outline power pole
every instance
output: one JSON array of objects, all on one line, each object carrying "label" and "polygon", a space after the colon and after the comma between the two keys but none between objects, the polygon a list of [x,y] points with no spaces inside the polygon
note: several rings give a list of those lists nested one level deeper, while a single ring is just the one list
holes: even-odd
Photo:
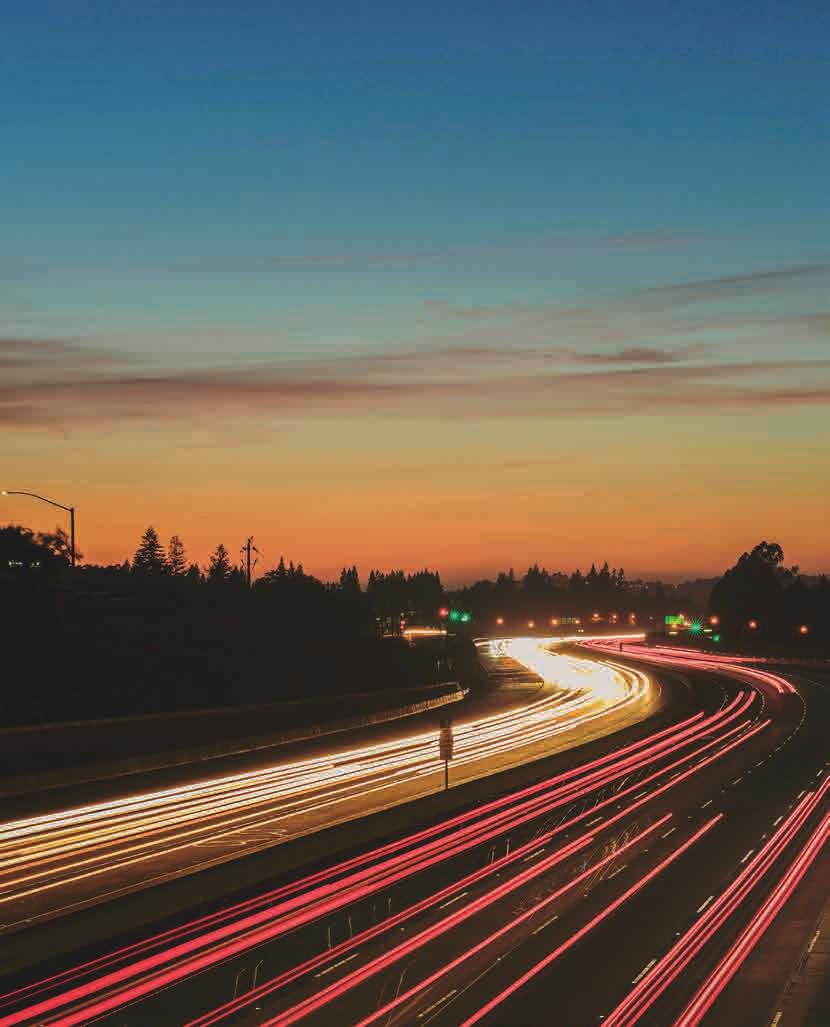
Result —
[{"label": "power pole", "polygon": [[252,585],[252,567],[255,567],[258,560],[255,558],[252,566],[252,562],[252,552],[260,556],[259,550],[253,544],[253,536],[249,536],[240,551],[243,556],[246,580],[249,590]]}]

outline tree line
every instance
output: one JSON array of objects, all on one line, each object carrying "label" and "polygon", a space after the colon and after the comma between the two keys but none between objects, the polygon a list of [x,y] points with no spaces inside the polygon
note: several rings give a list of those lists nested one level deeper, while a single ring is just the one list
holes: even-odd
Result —
[{"label": "tree line", "polygon": [[[763,541],[742,556],[715,584],[706,610],[696,608],[691,598],[659,582],[648,585],[627,580],[624,568],[593,563],[584,574],[579,568],[568,574],[534,563],[520,576],[512,568],[453,591],[446,591],[438,572],[425,568],[415,572],[370,570],[364,583],[356,566],[344,566],[337,581],[327,583],[305,572],[303,565],[280,557],[277,566],[260,575],[249,589],[246,572],[223,544],[218,544],[203,567],[189,559],[182,537],[174,533],[164,545],[156,529],[150,525],[143,533],[131,558],[110,566],[82,564],[75,568],[73,585],[77,590],[163,601],[258,604],[281,611],[288,620],[303,616],[305,610],[326,620],[343,619],[356,630],[399,631],[401,619],[436,623],[439,609],[449,603],[470,612],[481,630],[501,616],[508,623],[520,618],[617,614],[621,624],[629,614],[648,615],[657,626],[666,612],[687,611],[717,615],[725,637],[744,638],[751,620],[756,637],[788,637],[796,629],[820,637],[827,636],[830,619],[830,585],[825,577],[808,582],[796,567],[787,567],[779,544]],[[68,578],[69,546],[65,532],[35,533],[18,525],[0,528],[0,579],[19,581],[32,570],[51,582]]]}]

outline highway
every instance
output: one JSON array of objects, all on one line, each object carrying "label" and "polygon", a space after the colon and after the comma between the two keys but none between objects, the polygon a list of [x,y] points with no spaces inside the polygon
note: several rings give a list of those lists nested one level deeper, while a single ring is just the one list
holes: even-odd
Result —
[{"label": "highway", "polygon": [[[701,701],[699,711],[636,741],[289,881],[278,887],[103,954],[0,999],[0,1024],[41,1023],[208,1024],[435,1024],[548,1024],[625,1024],[766,1023],[767,1007],[750,993],[741,1006],[746,1019],[734,1019],[734,997],[746,958],[811,872],[830,835],[826,738],[829,693],[824,682],[728,662],[700,661],[695,654],[633,647],[623,658],[637,675],[645,661],[688,677]],[[611,679],[624,691],[625,667],[614,660]],[[732,995],[731,1019],[720,1018]]]},{"label": "highway", "polygon": [[[283,761],[237,773],[208,777],[168,787],[0,823],[0,932],[8,933],[61,915],[318,831],[328,826],[407,802],[443,788],[444,777],[435,728],[407,733],[399,727],[393,735],[293,761]],[[483,646],[483,658],[494,669],[517,662],[537,673],[544,683],[528,700],[527,689],[502,694],[497,712],[460,718],[454,729],[453,784],[471,780],[541,757],[637,722],[659,707],[643,672],[577,657],[556,655],[540,647],[538,640],[516,639]]]}]

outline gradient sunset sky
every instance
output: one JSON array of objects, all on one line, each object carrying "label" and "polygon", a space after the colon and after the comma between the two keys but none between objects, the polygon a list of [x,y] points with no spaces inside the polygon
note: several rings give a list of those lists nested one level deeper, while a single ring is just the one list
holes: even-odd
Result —
[{"label": "gradient sunset sky", "polygon": [[[219,541],[234,553],[252,533],[268,567],[283,553],[324,578],[342,567],[437,567],[451,584],[534,562],[568,570],[606,559],[629,574],[673,578],[717,573],[762,538],[775,539],[806,572],[830,571],[830,279],[829,4],[800,2],[612,3],[108,3],[60,1],[7,7],[1,41],[0,487],[31,489],[78,506],[78,544],[90,561],[111,562],[130,554],[147,523],[183,537],[190,557],[202,563]],[[52,530],[58,513],[29,500],[6,497],[0,519]]]}]

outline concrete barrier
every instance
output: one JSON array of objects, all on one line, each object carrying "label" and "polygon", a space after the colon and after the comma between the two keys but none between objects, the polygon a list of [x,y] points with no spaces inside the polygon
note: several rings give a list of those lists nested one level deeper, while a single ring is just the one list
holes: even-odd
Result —
[{"label": "concrete barrier", "polygon": [[[306,723],[288,729],[181,748],[133,755],[122,759],[81,763],[48,770],[38,770],[0,778],[0,796],[16,796],[52,788],[78,785],[135,774],[161,770],[225,757],[238,756],[295,742],[312,739],[407,717],[460,701],[468,692],[455,681],[435,685],[384,693],[363,693],[349,697],[349,702],[393,696],[399,699],[408,691],[425,697],[404,704],[313,724]],[[136,717],[12,728],[0,731],[0,748],[6,747],[10,738],[25,745],[26,736],[34,737],[46,733],[71,746],[74,732],[82,743],[89,746],[89,736],[97,731],[140,730],[152,731],[154,724],[176,722],[185,725],[188,718],[207,715],[226,716],[231,713],[274,715],[290,707],[320,704],[344,697],[331,697],[325,699],[167,714],[153,714]]]}]

